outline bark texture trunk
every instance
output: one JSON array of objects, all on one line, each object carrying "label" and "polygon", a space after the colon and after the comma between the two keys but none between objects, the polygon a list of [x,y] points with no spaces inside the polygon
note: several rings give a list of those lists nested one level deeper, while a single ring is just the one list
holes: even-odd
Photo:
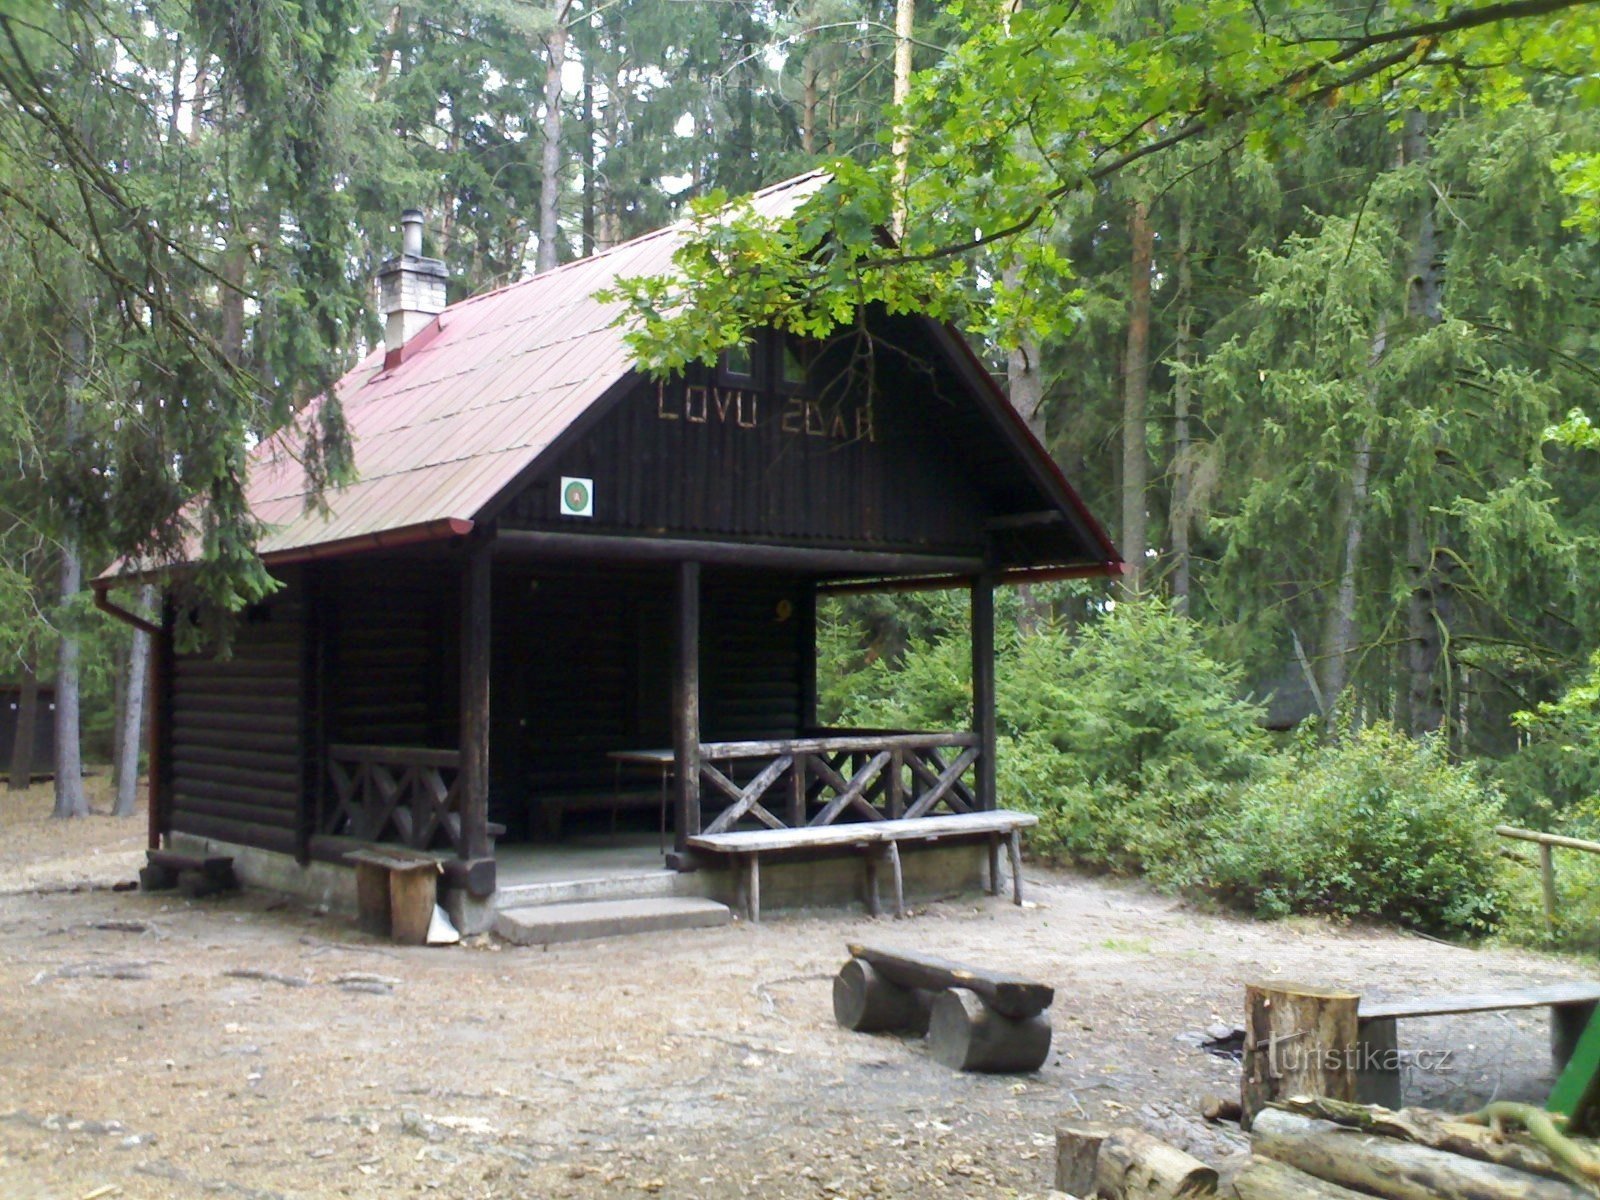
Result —
[{"label": "bark texture trunk", "polygon": [[[80,736],[79,691],[79,666],[80,650],[77,637],[68,623],[61,631],[58,653],[55,705],[54,817],[61,818],[87,816],[89,809],[83,785]],[[81,590],[81,562],[76,541],[69,538],[63,541],[59,581],[59,597],[64,607],[75,600]]]},{"label": "bark texture trunk", "polygon": [[1124,369],[1122,504],[1122,535],[1120,548],[1128,567],[1122,578],[1124,594],[1131,597],[1143,592],[1147,542],[1146,495],[1148,480],[1147,419],[1151,276],[1153,257],[1153,231],[1149,222],[1147,203],[1141,198],[1133,202],[1130,213],[1130,237],[1132,244],[1132,268],[1129,307],[1129,323]]},{"label": "bark texture trunk", "polygon": [[1356,1093],[1355,1050],[1359,1039],[1357,1012],[1359,995],[1312,987],[1248,985],[1246,989],[1246,1030],[1241,1075],[1241,1124],[1247,1129],[1269,1102],[1290,1096],[1324,1096],[1353,1102]]},{"label": "bark texture trunk", "polygon": [[[1451,584],[1435,515],[1420,496],[1406,514],[1407,554],[1411,588],[1407,616],[1410,729],[1417,734],[1440,730],[1447,706],[1446,657],[1451,608]],[[1439,323],[1441,312],[1443,278],[1439,259],[1432,195],[1425,188],[1418,204],[1407,299],[1407,315],[1418,333]],[[1427,176],[1431,152],[1427,115],[1412,109],[1405,116],[1402,146],[1403,158]]]},{"label": "bark texture trunk", "polygon": [[[135,628],[130,647],[123,703],[119,716],[118,760],[116,774],[117,787],[113,815],[125,818],[134,814],[137,804],[137,783],[149,670],[150,634]],[[156,594],[153,585],[147,584],[140,589],[138,608],[140,615],[149,616],[155,605]]]},{"label": "bark texture trunk", "polygon": [[893,100],[897,113],[892,146],[895,168],[895,204],[893,218],[893,233],[897,240],[905,234],[907,216],[907,192],[909,177],[910,127],[898,113],[908,99],[912,60],[912,37],[914,25],[915,0],[896,0]]},{"label": "bark texture trunk", "polygon": [[544,100],[545,108],[541,127],[543,139],[541,169],[540,206],[536,271],[544,272],[558,265],[558,249],[561,175],[562,73],[569,33],[567,21],[571,6],[569,1],[557,5],[554,15],[554,25],[546,43],[547,58]]},{"label": "bark texture trunk", "polygon": [[1174,610],[1181,615],[1188,616],[1191,584],[1190,510],[1193,472],[1190,415],[1192,389],[1189,368],[1191,354],[1192,276],[1190,257],[1192,234],[1190,213],[1186,204],[1180,214],[1177,262],[1178,290],[1178,310],[1175,353],[1177,368],[1173,386],[1174,435],[1172,495],[1169,528],[1173,566],[1171,586]]}]

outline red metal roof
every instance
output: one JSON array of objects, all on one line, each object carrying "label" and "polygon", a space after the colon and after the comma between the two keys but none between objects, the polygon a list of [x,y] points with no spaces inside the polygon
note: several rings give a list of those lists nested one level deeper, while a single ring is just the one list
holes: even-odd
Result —
[{"label": "red metal roof", "polygon": [[[407,345],[398,364],[386,369],[384,349],[377,349],[334,385],[352,441],[355,482],[324,491],[322,508],[307,508],[312,494],[294,448],[304,439],[303,425],[265,441],[251,453],[246,496],[252,512],[268,529],[257,550],[270,560],[282,561],[467,532],[480,512],[633,367],[616,304],[600,304],[594,296],[621,277],[666,274],[691,228],[687,220],[595,255],[449,306]],[[969,367],[981,373],[1019,434],[1020,450],[1086,525],[1089,543],[1102,546],[1107,563],[1118,555],[1051,459],[1027,431],[957,335]],[[829,178],[819,171],[775,185],[749,197],[755,212],[775,218],[791,212]],[[95,582],[102,587],[131,567],[118,561]],[[320,401],[312,402],[301,420],[314,421]]]},{"label": "red metal roof", "polygon": [[[350,540],[445,520],[469,521],[633,366],[623,330],[614,324],[622,306],[597,302],[593,295],[623,276],[665,274],[689,227],[686,221],[500,289],[453,304],[438,315],[438,330],[419,333],[398,367],[385,371],[383,349],[373,352],[335,386],[352,440],[356,482],[324,492],[325,514],[305,509],[310,493],[301,465],[293,456],[295,431],[263,443],[251,456],[247,496],[252,512],[271,529],[258,546],[261,554],[280,558],[318,544]],[[768,188],[750,198],[758,214],[783,216],[816,190],[828,176],[814,172]]]}]

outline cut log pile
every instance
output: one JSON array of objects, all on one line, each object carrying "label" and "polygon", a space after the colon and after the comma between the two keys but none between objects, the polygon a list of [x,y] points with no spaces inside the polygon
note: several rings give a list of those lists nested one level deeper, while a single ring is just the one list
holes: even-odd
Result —
[{"label": "cut log pile", "polygon": [[1250,1160],[1229,1176],[1138,1130],[1087,1125],[1066,1126],[1057,1131],[1056,1188],[1073,1197],[1113,1200],[1169,1200],[1210,1196],[1247,1200],[1360,1200],[1363,1196],[1397,1200],[1580,1200],[1600,1196],[1600,1152],[1593,1143],[1557,1136],[1545,1114],[1526,1105],[1498,1105],[1464,1118],[1413,1107],[1399,1111],[1325,1098],[1295,1097],[1273,1102],[1254,1116]]}]

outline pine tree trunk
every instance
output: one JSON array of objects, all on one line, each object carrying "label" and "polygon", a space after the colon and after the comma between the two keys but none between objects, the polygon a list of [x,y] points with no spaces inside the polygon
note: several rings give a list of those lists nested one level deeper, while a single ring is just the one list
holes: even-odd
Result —
[{"label": "pine tree trunk", "polygon": [[892,152],[895,165],[895,197],[893,219],[893,233],[897,239],[903,237],[906,228],[909,173],[910,129],[900,112],[908,99],[912,64],[912,37],[914,25],[915,0],[896,0],[895,44],[893,84],[893,100],[897,113],[893,135]]},{"label": "pine tree trunk", "polygon": [[[1419,498],[1407,513],[1407,553],[1411,587],[1407,618],[1411,731],[1417,734],[1438,730],[1443,724],[1447,701],[1441,667],[1451,612],[1451,583],[1435,520],[1424,498]],[[1425,190],[1419,201],[1407,298],[1407,314],[1419,332],[1438,324],[1441,318],[1442,281],[1431,192]],[[1431,154],[1427,115],[1418,110],[1409,110],[1405,117],[1402,146],[1406,162],[1418,165],[1426,177]]]},{"label": "pine tree trunk", "polygon": [[583,142],[580,156],[582,173],[581,253],[585,257],[594,254],[596,249],[596,178],[594,96],[593,81],[588,57],[582,57],[581,131]]},{"label": "pine tree trunk", "polygon": [[1125,359],[1124,386],[1122,477],[1122,533],[1120,551],[1128,566],[1123,578],[1123,593],[1131,598],[1143,592],[1147,540],[1146,495],[1148,480],[1147,419],[1151,278],[1153,255],[1153,233],[1145,200],[1139,199],[1132,203],[1130,214],[1130,236],[1132,244],[1132,271],[1129,305],[1129,326]]},{"label": "pine tree trunk", "polygon": [[[68,620],[62,628],[58,653],[55,705],[54,817],[61,818],[87,816],[89,810],[82,779],[79,706],[79,642]],[[75,600],[81,589],[81,563],[75,539],[63,539],[60,573],[60,599],[64,607]]]},{"label": "pine tree trunk", "polygon": [[[1372,449],[1369,433],[1361,431],[1354,449],[1350,473],[1340,498],[1335,528],[1344,530],[1339,579],[1334,601],[1328,611],[1319,689],[1323,699],[1326,737],[1332,735],[1338,722],[1342,694],[1348,681],[1350,661],[1356,645],[1356,604],[1358,561],[1364,538],[1364,526],[1369,490]],[[1387,348],[1387,320],[1380,315],[1367,360],[1372,377],[1368,393],[1375,404],[1377,387],[1376,373]]]},{"label": "pine tree trunk", "polygon": [[33,652],[29,650],[23,658],[21,684],[19,692],[17,719],[11,751],[7,789],[13,791],[23,790],[30,786],[37,732],[38,698],[39,692],[37,671]]},{"label": "pine tree trunk", "polygon": [[[135,628],[130,649],[124,694],[124,703],[118,715],[119,739],[114,816],[125,817],[133,815],[137,806],[137,784],[148,677],[150,634]],[[146,584],[140,590],[138,608],[140,615],[148,615],[155,606],[156,595],[154,585]]]},{"label": "pine tree trunk", "polygon": [[569,2],[559,4],[554,15],[554,27],[548,38],[544,102],[545,108],[542,124],[543,141],[541,171],[540,207],[536,269],[541,272],[554,268],[558,262],[558,250],[561,172],[562,73],[569,33],[566,21],[570,7]]},{"label": "pine tree trunk", "polygon": [[1178,289],[1178,311],[1175,354],[1178,366],[1173,386],[1174,436],[1172,495],[1169,528],[1173,569],[1171,586],[1174,612],[1188,616],[1191,584],[1191,546],[1190,542],[1192,478],[1190,415],[1192,385],[1189,373],[1189,360],[1192,352],[1191,333],[1192,270],[1189,257],[1192,240],[1189,209],[1186,203],[1180,212],[1177,263]]},{"label": "pine tree trunk", "polygon": [[816,124],[818,101],[818,73],[814,66],[808,63],[803,66],[803,80],[801,114],[801,129],[802,149],[807,156],[816,154]]}]

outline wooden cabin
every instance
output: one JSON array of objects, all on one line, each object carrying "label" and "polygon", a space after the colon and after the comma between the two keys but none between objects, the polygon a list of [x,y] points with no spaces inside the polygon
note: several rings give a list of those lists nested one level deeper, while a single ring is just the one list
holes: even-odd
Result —
[{"label": "wooden cabin", "polygon": [[[661,837],[667,865],[687,870],[711,861],[696,839],[748,829],[814,829],[996,810],[992,595],[997,583],[1115,572],[1115,549],[960,336],[931,318],[868,313],[860,329],[817,344],[763,330],[719,363],[659,383],[634,370],[612,307],[593,298],[618,276],[666,272],[684,231],[675,227],[447,307],[441,263],[422,256],[420,217],[408,213],[405,250],[382,274],[388,340],[336,386],[354,443],[357,479],[308,511],[303,473],[283,443],[265,443],[252,457],[249,502],[271,530],[259,550],[282,589],[244,614],[228,658],[174,653],[170,609],[158,643],[151,762],[151,845],[187,838],[300,864],[335,863],[356,843],[401,843],[441,855],[446,886],[491,905],[507,855],[559,854],[563,828],[605,837],[619,824]],[[965,730],[873,731],[819,728],[816,697],[816,607],[828,589],[910,585],[969,588],[974,632],[974,727]],[[758,210],[781,213],[818,184],[810,175],[755,195]]]}]

